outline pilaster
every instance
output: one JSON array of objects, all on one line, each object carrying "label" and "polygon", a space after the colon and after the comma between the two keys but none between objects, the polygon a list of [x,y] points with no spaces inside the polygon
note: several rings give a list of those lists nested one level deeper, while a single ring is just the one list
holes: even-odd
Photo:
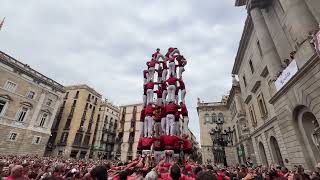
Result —
[{"label": "pilaster", "polygon": [[281,63],[280,58],[275,48],[274,43],[271,36],[261,11],[258,6],[253,8],[251,8],[250,13],[254,26],[260,45],[262,53],[263,59],[267,65],[269,73],[271,77],[275,77],[277,75],[281,68]]}]

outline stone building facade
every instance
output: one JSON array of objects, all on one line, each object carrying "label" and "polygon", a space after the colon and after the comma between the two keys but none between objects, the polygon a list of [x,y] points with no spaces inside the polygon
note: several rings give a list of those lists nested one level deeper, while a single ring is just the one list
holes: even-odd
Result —
[{"label": "stone building facade", "polygon": [[43,155],[44,153],[47,142],[50,136],[50,130],[56,114],[62,101],[65,90],[63,86],[33,69],[28,65],[22,63],[10,56],[0,51],[0,154],[15,154],[19,155],[34,154]]},{"label": "stone building facade", "polygon": [[114,157],[114,148],[116,136],[116,134],[118,126],[120,114],[120,108],[116,106],[110,102],[106,99],[105,100],[101,102],[101,104],[99,108],[99,113],[97,119],[97,124],[95,130],[93,144],[92,148],[94,156],[94,158],[97,158],[110,159]]},{"label": "stone building facade", "polygon": [[59,112],[52,127],[52,134],[49,140],[47,150],[47,155],[60,156],[76,158],[87,158],[92,157],[93,153],[91,150],[93,142],[94,131],[98,117],[99,109],[101,101],[101,95],[93,89],[86,85],[75,85],[66,87],[66,92],[63,103],[59,110]]},{"label": "stone building facade", "polygon": [[124,161],[136,158],[137,154],[137,147],[142,130],[142,122],[140,122],[140,118],[141,112],[143,108],[143,104],[139,104],[133,104],[120,106],[120,121],[118,122],[117,129],[116,143],[114,151],[116,152],[115,157],[120,160]]},{"label": "stone building facade", "polygon": [[[230,112],[227,107],[228,96],[224,96],[221,102],[201,102],[200,98],[198,101],[197,110],[199,119],[200,133],[201,148],[202,156],[202,163],[209,164],[214,163],[213,144],[210,134],[210,131],[217,127],[215,122],[220,121],[224,121],[223,129],[232,128],[233,126],[231,120],[232,118]],[[225,147],[225,151],[227,158],[227,164],[234,164],[237,162],[235,148],[233,147]]]},{"label": "stone building facade", "polygon": [[255,162],[254,156],[255,158],[255,156],[252,142],[250,138],[250,131],[248,123],[248,118],[245,109],[243,99],[241,93],[240,85],[234,75],[233,77],[232,88],[231,88],[228,100],[227,101],[227,107],[231,114],[231,123],[234,128],[233,145],[236,149],[237,163],[241,164],[245,164],[245,163],[247,159],[246,157],[252,157],[254,162]]},{"label": "stone building facade", "polygon": [[[300,164],[309,169],[313,168],[316,163],[320,161],[319,141],[320,105],[320,59],[311,43],[312,34],[317,31],[320,20],[320,1],[312,0],[236,0],[236,6],[245,6],[248,14],[236,57],[232,73],[238,76],[246,116],[248,120],[248,126],[257,164],[267,165],[273,163],[284,165],[290,168]],[[244,152],[251,157],[251,152]]]}]

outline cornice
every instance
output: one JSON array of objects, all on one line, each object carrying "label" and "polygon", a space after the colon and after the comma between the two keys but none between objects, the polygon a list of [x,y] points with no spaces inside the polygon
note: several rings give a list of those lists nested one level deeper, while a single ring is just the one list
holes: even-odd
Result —
[{"label": "cornice", "polygon": [[253,29],[253,25],[252,20],[250,16],[247,16],[245,23],[245,24],[241,39],[239,43],[239,47],[237,53],[232,71],[232,74],[238,74],[239,69],[243,59],[245,53],[251,36]]},{"label": "cornice", "polygon": [[43,83],[44,84],[51,87],[54,90],[59,91],[63,93],[65,93],[65,87],[57,82],[49,78],[37,71],[33,69],[28,65],[21,62],[7,54],[1,51],[0,52],[0,61],[5,64],[17,71],[27,75],[33,78],[35,82]]},{"label": "cornice", "polygon": [[278,119],[276,115],[275,117],[274,117],[268,121],[258,128],[251,133],[250,132],[251,137],[258,133],[259,132],[263,131],[261,130],[263,129]]},{"label": "cornice", "polygon": [[269,100],[270,105],[271,104],[273,104],[279,99],[292,88],[295,84],[299,82],[299,80],[307,74],[311,68],[315,67],[316,64],[319,63],[320,57],[316,54],[318,53],[314,53],[314,54],[304,65],[287,83]]},{"label": "cornice", "polygon": [[241,6],[242,6],[246,5],[247,1],[248,0],[236,0],[235,2],[235,6],[238,6],[236,7]]}]

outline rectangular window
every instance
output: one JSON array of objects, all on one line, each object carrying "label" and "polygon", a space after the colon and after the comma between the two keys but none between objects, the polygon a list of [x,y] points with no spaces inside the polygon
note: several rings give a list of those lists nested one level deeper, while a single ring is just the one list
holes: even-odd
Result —
[{"label": "rectangular window", "polygon": [[243,76],[243,81],[246,88],[247,84],[245,76]]},{"label": "rectangular window", "polygon": [[6,90],[13,92],[16,90],[16,85],[17,87],[16,83],[15,83],[11,81],[7,81],[4,87]]},{"label": "rectangular window", "polygon": [[77,91],[75,97],[73,98],[77,99],[79,96],[79,91]]},{"label": "rectangular window", "polygon": [[68,99],[69,92],[66,92],[65,97],[64,99]]},{"label": "rectangular window", "polygon": [[32,144],[40,144],[41,140],[41,137],[39,136],[34,136],[33,141],[32,139]]},{"label": "rectangular window", "polygon": [[53,101],[52,99],[48,98],[46,102],[47,107],[48,106],[51,106]]},{"label": "rectangular window", "polygon": [[265,118],[266,117],[268,113],[265,103],[264,99],[262,94],[259,94],[257,98],[258,102],[259,108],[262,118]]},{"label": "rectangular window", "polygon": [[61,136],[60,143],[66,143],[67,141],[68,136],[68,132],[63,132]]},{"label": "rectangular window", "polygon": [[257,126],[257,122],[254,109],[252,105],[249,107],[249,112],[252,124],[253,127]]},{"label": "rectangular window", "polygon": [[31,91],[29,91],[27,95],[27,98],[30,99],[34,99],[35,95],[35,92]]},{"label": "rectangular window", "polygon": [[1,100],[0,101],[0,116],[4,113],[6,104],[8,102]]},{"label": "rectangular window", "polygon": [[77,102],[77,100],[74,100],[72,106],[75,107]]},{"label": "rectangular window", "polygon": [[12,141],[16,141],[18,134],[13,132],[9,134],[9,140]]},{"label": "rectangular window", "polygon": [[249,60],[249,65],[252,73],[254,73],[254,68],[251,60]]},{"label": "rectangular window", "polygon": [[45,124],[48,117],[48,114],[47,113],[43,113],[41,117],[39,125],[40,127],[44,127]]},{"label": "rectangular window", "polygon": [[83,145],[89,145],[90,137],[89,135],[85,135],[84,142],[83,140]]},{"label": "rectangular window", "polygon": [[257,45],[259,52],[259,53],[262,58],[263,55],[260,43],[261,42],[257,41]]},{"label": "rectangular window", "polygon": [[25,120],[28,110],[28,108],[26,107],[21,107],[18,114],[17,119],[18,122],[23,122]]}]

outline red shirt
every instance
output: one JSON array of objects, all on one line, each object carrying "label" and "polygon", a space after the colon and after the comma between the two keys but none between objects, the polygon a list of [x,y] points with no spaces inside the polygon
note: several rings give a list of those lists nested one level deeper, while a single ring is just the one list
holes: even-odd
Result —
[{"label": "red shirt", "polygon": [[158,77],[162,77],[162,75],[163,69],[161,68],[157,70]]},{"label": "red shirt", "polygon": [[185,85],[182,79],[181,81],[179,78],[178,82],[179,80],[179,89],[184,90],[185,89]]},{"label": "red shirt", "polygon": [[159,63],[163,64],[162,65],[163,70],[164,69],[168,69],[168,67],[166,61],[163,61]]},{"label": "red shirt", "polygon": [[178,62],[178,66],[183,67],[181,66],[185,66],[186,62],[186,60],[183,56],[179,55],[178,55],[176,59]]},{"label": "red shirt", "polygon": [[192,144],[189,140],[185,139],[183,141],[183,150],[186,151],[190,151],[192,148]]},{"label": "red shirt", "polygon": [[167,61],[171,62],[175,62],[175,59],[173,57],[169,57],[168,56]]},{"label": "red shirt", "polygon": [[156,58],[160,53],[161,52],[157,51],[156,52],[152,54],[152,57]]},{"label": "red shirt", "polygon": [[154,120],[157,122],[161,122],[161,117],[162,119],[161,114],[161,112],[159,111],[157,112],[156,112],[154,116]]},{"label": "red shirt", "polygon": [[167,85],[164,81],[163,83],[162,81],[161,86],[162,91],[167,90]]},{"label": "red shirt", "polygon": [[178,108],[176,104],[172,103],[168,103],[170,104],[165,105],[166,113],[169,114],[175,114],[176,113]]},{"label": "red shirt", "polygon": [[141,112],[140,119],[141,122],[144,122],[145,116],[145,108],[143,108]]},{"label": "red shirt", "polygon": [[154,92],[158,93],[157,94],[157,98],[162,98],[162,94],[163,92],[161,88],[160,88]]},{"label": "red shirt", "polygon": [[188,116],[188,111],[185,104],[184,104],[182,105],[181,106],[181,114],[184,116]]},{"label": "red shirt", "polygon": [[161,106],[161,116],[162,118],[166,117],[166,110],[164,106]]},{"label": "red shirt", "polygon": [[153,89],[155,84],[154,82],[149,82],[145,84],[147,90],[148,89]]},{"label": "red shirt", "polygon": [[154,111],[154,107],[151,105],[147,105],[145,108],[145,115],[147,116],[149,116],[147,115],[152,116]]},{"label": "red shirt", "polygon": [[170,77],[167,81],[169,85],[176,85],[177,78],[173,76],[171,77]]},{"label": "red shirt", "polygon": [[144,84],[144,85],[144,94],[145,96],[147,91],[146,84]]},{"label": "red shirt", "polygon": [[152,67],[156,67],[155,66],[158,62],[155,60],[153,59],[147,62],[147,64],[148,68]]}]

